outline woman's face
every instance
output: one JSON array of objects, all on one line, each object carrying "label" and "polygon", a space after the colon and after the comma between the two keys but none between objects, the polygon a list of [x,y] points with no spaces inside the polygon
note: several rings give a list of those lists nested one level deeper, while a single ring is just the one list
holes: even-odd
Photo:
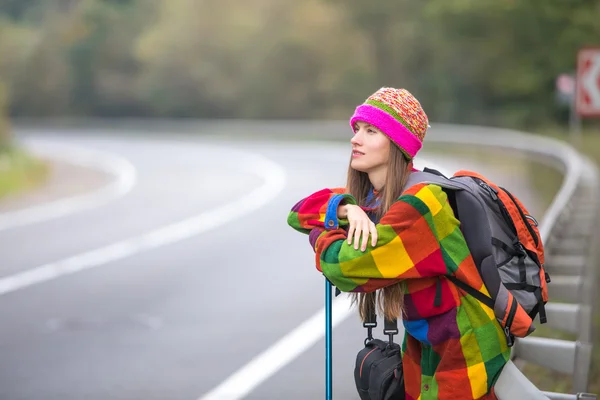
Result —
[{"label": "woman's face", "polygon": [[354,127],[355,135],[351,138],[352,152],[351,167],[356,170],[370,174],[385,174],[387,167],[390,154],[390,139],[384,134],[376,128],[362,121],[357,121]]}]

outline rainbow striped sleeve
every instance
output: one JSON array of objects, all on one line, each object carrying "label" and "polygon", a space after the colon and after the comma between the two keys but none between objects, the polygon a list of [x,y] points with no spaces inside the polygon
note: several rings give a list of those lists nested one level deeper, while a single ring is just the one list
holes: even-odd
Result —
[{"label": "rainbow striped sleeve", "polygon": [[336,229],[347,221],[339,221],[337,217],[337,208],[342,201],[351,204],[357,204],[352,195],[345,193],[345,188],[335,188],[333,189],[323,189],[299,201],[292,209],[288,215],[287,221],[290,226],[301,233],[309,234],[312,229],[316,228],[331,229]]},{"label": "rainbow striped sleeve", "polygon": [[446,195],[440,187],[435,185],[420,184],[412,187],[396,201],[377,225],[378,239],[375,248],[369,244],[366,251],[355,250],[352,244],[347,244],[347,232],[340,228],[322,232],[316,240],[316,254],[317,268],[323,272],[332,283],[342,291],[371,292],[404,279],[436,276],[453,274],[459,266],[470,254],[459,227],[459,222],[454,216]]}]

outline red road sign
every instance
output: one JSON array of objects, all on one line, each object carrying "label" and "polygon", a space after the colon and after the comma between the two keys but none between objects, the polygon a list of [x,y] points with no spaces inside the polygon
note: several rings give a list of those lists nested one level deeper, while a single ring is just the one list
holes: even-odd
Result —
[{"label": "red road sign", "polygon": [[579,116],[584,117],[600,117],[600,48],[584,48],[579,51],[577,59],[577,76],[576,81],[577,85],[576,100],[576,111]]}]

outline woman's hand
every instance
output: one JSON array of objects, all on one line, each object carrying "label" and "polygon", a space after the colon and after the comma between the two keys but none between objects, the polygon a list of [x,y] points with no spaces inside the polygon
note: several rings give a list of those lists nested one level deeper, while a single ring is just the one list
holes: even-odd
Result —
[{"label": "woman's hand", "polygon": [[338,218],[347,219],[349,223],[348,236],[348,244],[351,245],[354,238],[354,249],[358,250],[360,241],[361,244],[361,251],[365,251],[367,247],[369,236],[370,233],[371,237],[371,243],[374,248],[377,242],[377,232],[375,224],[371,221],[366,213],[357,205],[346,204],[338,207]]}]

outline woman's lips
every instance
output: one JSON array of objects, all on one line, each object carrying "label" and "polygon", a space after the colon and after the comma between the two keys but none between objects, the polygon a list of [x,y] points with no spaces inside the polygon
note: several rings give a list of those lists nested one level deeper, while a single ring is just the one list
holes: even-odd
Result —
[{"label": "woman's lips", "polygon": [[363,155],[364,155],[364,153],[354,150],[352,153],[352,157],[359,157]]}]

